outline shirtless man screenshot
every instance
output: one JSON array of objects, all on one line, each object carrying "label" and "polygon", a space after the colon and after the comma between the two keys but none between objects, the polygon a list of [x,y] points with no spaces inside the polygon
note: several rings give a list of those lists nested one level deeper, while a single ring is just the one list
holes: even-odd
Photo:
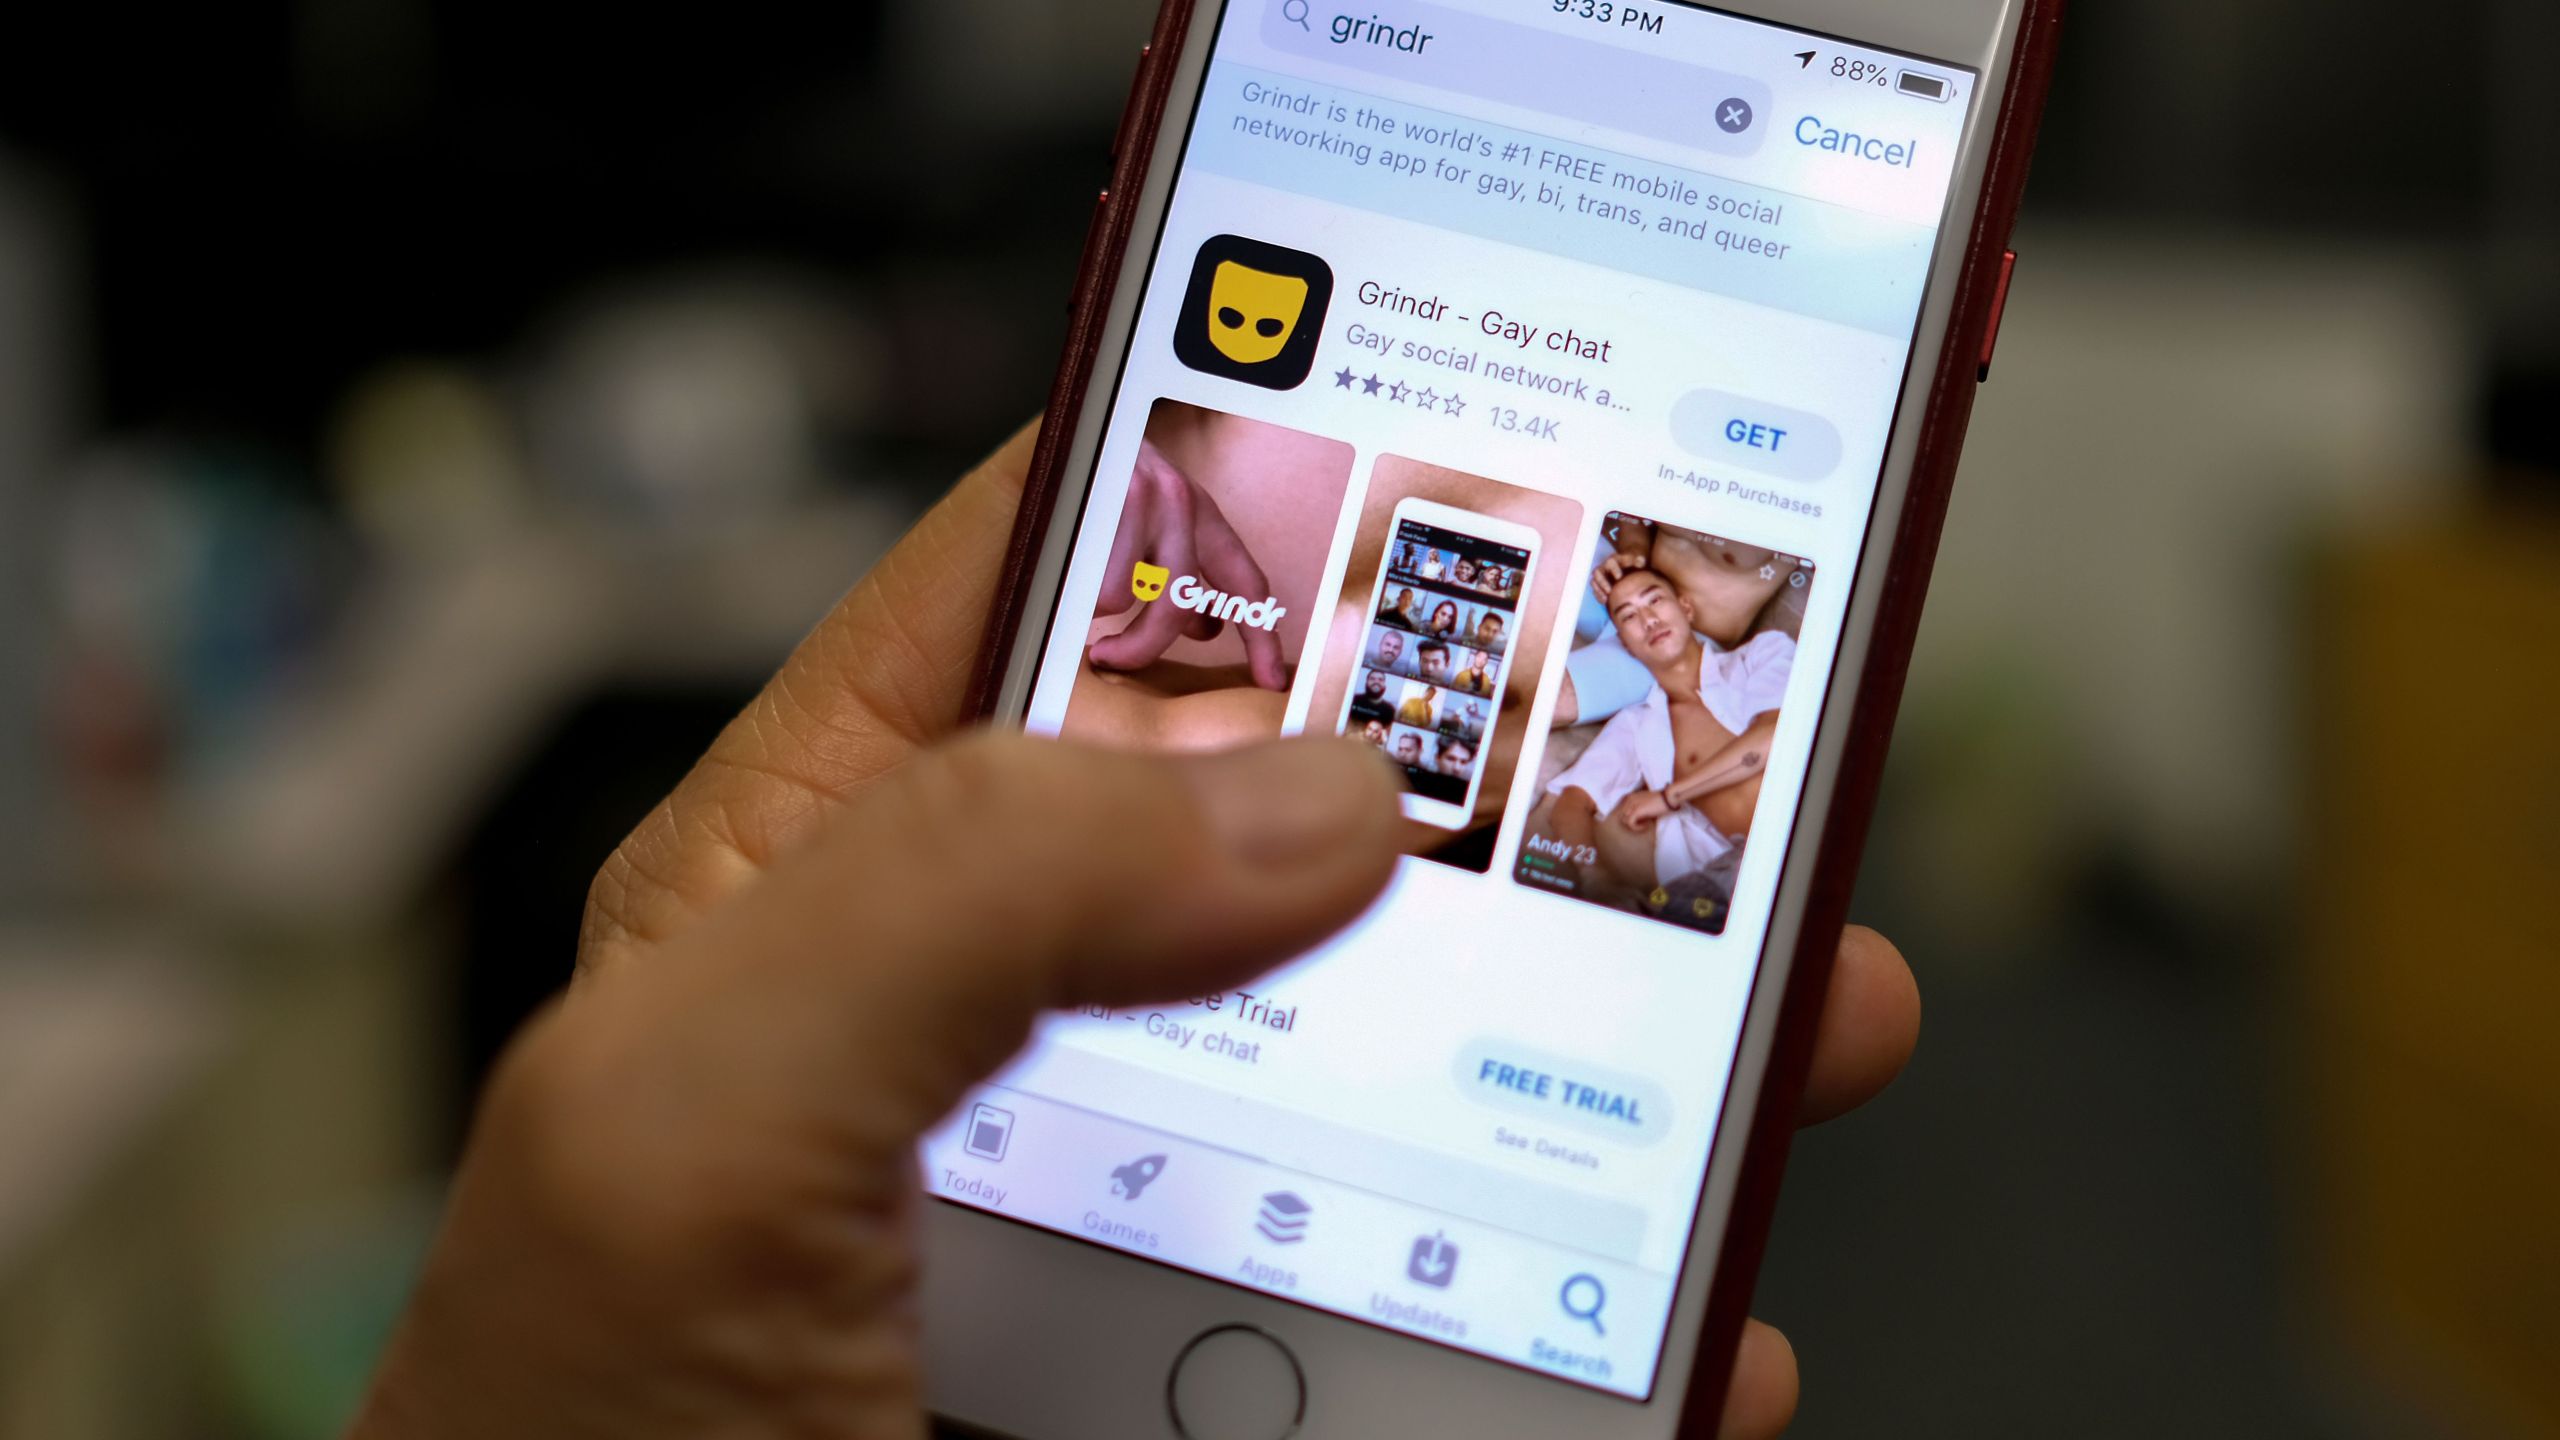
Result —
[{"label": "shirtless man screenshot", "polygon": [[1722,933],[1756,813],[1815,570],[1808,562],[1740,542],[1613,513],[1591,567],[1565,680],[1541,759],[1539,795],[1514,874],[1519,883],[1710,933]]}]

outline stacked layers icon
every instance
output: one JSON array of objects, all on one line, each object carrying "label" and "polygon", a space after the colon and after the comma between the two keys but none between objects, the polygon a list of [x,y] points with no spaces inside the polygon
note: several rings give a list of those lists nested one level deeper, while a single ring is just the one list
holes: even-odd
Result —
[{"label": "stacked layers icon", "polygon": [[1293,1193],[1280,1190],[1263,1196],[1256,1229],[1267,1239],[1278,1244],[1294,1244],[1303,1241],[1312,1211],[1311,1204]]}]

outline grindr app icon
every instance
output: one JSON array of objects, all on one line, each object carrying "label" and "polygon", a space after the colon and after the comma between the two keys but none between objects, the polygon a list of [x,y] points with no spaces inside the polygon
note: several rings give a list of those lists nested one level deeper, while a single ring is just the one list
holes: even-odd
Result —
[{"label": "grindr app icon", "polygon": [[1138,601],[1152,603],[1161,597],[1171,575],[1167,568],[1140,561],[1135,564],[1132,577],[1132,592]]},{"label": "grindr app icon", "polygon": [[1242,365],[1258,365],[1276,358],[1295,330],[1304,311],[1310,286],[1305,279],[1254,270],[1231,261],[1219,263],[1212,277],[1210,339],[1219,352]]},{"label": "grindr app icon", "polygon": [[1312,371],[1335,283],[1332,269],[1318,256],[1233,235],[1221,235],[1203,244],[1196,261],[1174,342],[1178,359],[1194,370],[1275,390],[1291,390],[1303,385]]}]

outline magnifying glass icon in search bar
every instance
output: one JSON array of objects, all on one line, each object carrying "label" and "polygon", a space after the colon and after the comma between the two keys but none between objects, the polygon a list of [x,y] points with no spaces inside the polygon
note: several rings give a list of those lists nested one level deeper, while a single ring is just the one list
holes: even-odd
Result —
[{"label": "magnifying glass icon in search bar", "polygon": [[1312,27],[1310,23],[1310,0],[1287,0],[1281,9],[1284,20],[1312,33]]}]

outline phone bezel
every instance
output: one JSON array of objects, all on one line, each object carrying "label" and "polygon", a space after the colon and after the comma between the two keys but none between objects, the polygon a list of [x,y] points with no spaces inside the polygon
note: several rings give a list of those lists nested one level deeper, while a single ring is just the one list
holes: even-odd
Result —
[{"label": "phone bezel", "polygon": [[[1856,791],[1881,743],[1852,744],[1878,707],[1889,716],[1904,656],[1870,653],[1882,621],[1894,619],[1884,650],[1905,646],[1917,604],[1908,563],[1915,555],[1922,578],[1935,543],[1934,512],[1920,515],[1927,533],[1905,535],[1916,479],[1942,490],[1944,462],[1922,446],[1930,431],[1960,430],[1970,403],[1942,404],[1957,354],[1955,316],[1979,313],[1966,284],[1987,242],[1979,223],[1993,190],[2023,180],[2023,158],[1992,153],[2011,116],[2023,17],[2060,7],[2037,0],[1727,0],[1708,8],[1973,68],[1981,78],[1937,252],[1772,919],[1651,1399],[1641,1403],[1172,1269],[953,1204],[927,1207],[926,1346],[935,1407],[964,1421],[1047,1440],[1162,1432],[1163,1368],[1189,1337],[1216,1324],[1248,1323],[1286,1338],[1310,1377],[1309,1433],[1382,1433],[1401,1425],[1425,1434],[1548,1436],[1566,1427],[1597,1440],[1662,1440],[1690,1424],[1709,1431],[1725,1381],[1694,1374],[1710,1325],[1728,1346],[1755,1264],[1732,1264],[1738,1200],[1762,1213],[1775,1174],[1754,1175],[1753,1195],[1740,1193],[1745,1171],[1785,1116],[1770,1114],[1786,1085],[1762,1091],[1803,999],[1801,937],[1840,838],[1827,833],[1846,764],[1857,759]],[[1114,394],[1217,26],[1227,0],[1175,0],[1158,26],[1160,107],[1142,118],[1143,168],[1121,167],[1122,196],[1097,214],[1097,236],[1114,235],[1095,294],[1109,296],[1083,339],[1100,362],[1060,394],[1075,425],[1051,458],[1061,486],[1043,526],[1028,531],[987,709],[998,720],[1022,715],[1080,516],[1110,406],[1083,402]]]},{"label": "phone bezel", "polygon": [[[1392,511],[1385,546],[1391,551],[1407,518],[1448,531],[1524,550],[1530,557],[1521,573],[1521,600],[1513,609],[1515,632],[1518,612],[1527,605],[1542,557],[1543,537],[1533,528],[1416,496],[1401,498]],[[1480,758],[1463,803],[1444,802],[1409,793],[1401,798],[1407,817],[1446,830],[1459,830],[1477,808],[1489,765]],[[1495,688],[1478,756],[1490,749],[1506,708],[1503,698],[1509,688],[1507,684]],[[1359,683],[1359,665],[1355,665],[1334,723],[1334,734],[1346,731]],[[1383,560],[1366,609],[1372,624],[1390,579],[1389,568]],[[1506,649],[1502,659],[1506,680],[1510,675],[1511,654]]]}]

